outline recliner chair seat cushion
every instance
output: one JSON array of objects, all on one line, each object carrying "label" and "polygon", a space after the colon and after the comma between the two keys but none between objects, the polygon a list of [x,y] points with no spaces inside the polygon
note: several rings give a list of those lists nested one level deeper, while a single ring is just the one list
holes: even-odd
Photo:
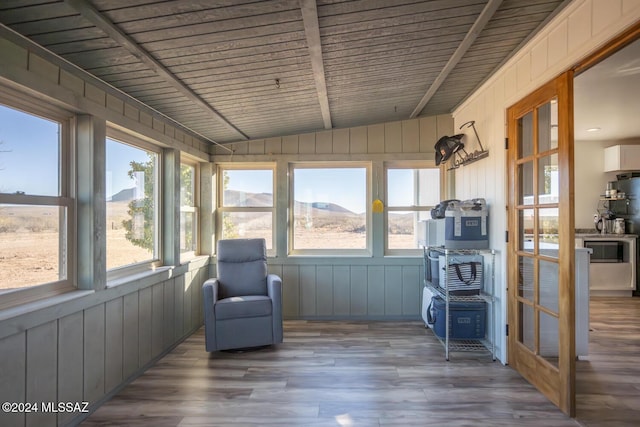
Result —
[{"label": "recliner chair seat cushion", "polygon": [[248,296],[236,296],[222,299],[217,301],[214,306],[215,318],[219,320],[253,317],[268,316],[272,315],[272,304],[271,300],[268,296],[256,295]]}]

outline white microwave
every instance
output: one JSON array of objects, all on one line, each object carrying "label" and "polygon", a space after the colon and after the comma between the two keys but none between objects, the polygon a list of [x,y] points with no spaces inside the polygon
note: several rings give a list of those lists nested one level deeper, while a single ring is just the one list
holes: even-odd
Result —
[{"label": "white microwave", "polygon": [[445,224],[446,220],[443,218],[441,219],[434,219],[422,220],[418,222],[418,245],[426,247],[429,246],[444,246],[445,242]]}]

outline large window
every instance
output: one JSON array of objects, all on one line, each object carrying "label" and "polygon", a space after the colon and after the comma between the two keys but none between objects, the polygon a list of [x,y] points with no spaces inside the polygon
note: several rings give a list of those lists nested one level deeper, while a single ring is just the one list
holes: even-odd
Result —
[{"label": "large window", "polygon": [[[18,300],[25,295],[35,295],[39,292],[71,286],[68,267],[72,249],[69,234],[73,203],[70,192],[69,179],[70,164],[69,159],[68,114],[61,111],[44,111],[20,101],[20,109],[0,104],[0,293],[3,297],[0,304],[14,298]],[[37,287],[33,292],[8,294],[13,290]]]},{"label": "large window", "polygon": [[127,266],[148,267],[159,259],[158,215],[159,211],[159,153],[152,147],[127,135],[119,135],[110,130],[106,143],[106,258],[107,270],[112,270]]},{"label": "large window", "polygon": [[369,166],[363,163],[333,162],[331,166],[299,163],[292,165],[290,174],[292,191],[291,201],[292,245],[294,253],[312,253],[325,254],[329,252],[333,254],[348,253],[366,253],[368,249],[368,215],[367,211],[368,189],[367,185]]},{"label": "large window", "polygon": [[219,193],[217,222],[219,239],[248,238],[265,238],[268,250],[273,250],[274,220],[274,175],[275,165],[237,165],[221,165],[218,169],[218,183]]},{"label": "large window", "polygon": [[197,165],[194,163],[182,163],[180,167],[180,236],[179,241],[181,261],[185,261],[195,256],[197,252],[198,222],[198,207]]},{"label": "large window", "polygon": [[436,168],[417,167],[413,164],[390,163],[386,165],[387,235],[387,253],[411,249],[418,249],[418,238],[416,234],[418,221],[430,218],[430,209],[440,201],[440,170]]}]

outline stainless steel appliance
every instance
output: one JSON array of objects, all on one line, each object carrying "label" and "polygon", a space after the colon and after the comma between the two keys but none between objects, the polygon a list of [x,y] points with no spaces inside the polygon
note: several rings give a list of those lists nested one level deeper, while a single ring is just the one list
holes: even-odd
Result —
[{"label": "stainless steel appliance", "polygon": [[[624,218],[625,222],[625,233],[638,235],[640,232],[640,172],[631,172],[618,175],[615,184],[618,194],[623,193],[624,196],[610,202],[610,210],[615,214],[617,218]],[[638,254],[636,254],[636,293],[640,293],[640,271]]]},{"label": "stainless steel appliance", "polygon": [[614,232],[615,224],[615,219],[610,219],[610,216],[615,215],[609,212],[601,216],[594,214],[594,222],[596,230],[602,234],[610,234]]}]

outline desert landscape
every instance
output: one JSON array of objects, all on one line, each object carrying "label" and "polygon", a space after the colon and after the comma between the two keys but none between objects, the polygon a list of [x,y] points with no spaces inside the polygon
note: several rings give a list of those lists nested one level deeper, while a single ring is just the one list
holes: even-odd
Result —
[{"label": "desert landscape", "polygon": [[[59,229],[60,207],[6,206],[0,208],[0,291],[33,286],[59,280]],[[355,214],[342,208],[325,204],[300,206],[298,213],[305,212],[296,216],[295,245],[296,249],[361,249],[366,247],[365,219],[364,214]],[[146,249],[136,246],[126,239],[122,221],[128,219],[128,200],[107,201],[107,268],[110,269],[151,259],[152,254]],[[229,216],[226,233],[228,237],[265,237],[268,247],[272,247],[271,213],[236,215]],[[413,214],[392,215],[392,231],[389,235],[389,248],[413,247]]]},{"label": "desert landscape", "polygon": [[[0,291],[33,286],[35,284],[42,284],[59,280],[59,207],[14,206],[0,207]],[[150,259],[150,252],[134,245],[125,238],[125,230],[122,226],[122,220],[128,217],[127,210],[127,202],[108,202],[107,235],[107,265],[109,269]]]}]

